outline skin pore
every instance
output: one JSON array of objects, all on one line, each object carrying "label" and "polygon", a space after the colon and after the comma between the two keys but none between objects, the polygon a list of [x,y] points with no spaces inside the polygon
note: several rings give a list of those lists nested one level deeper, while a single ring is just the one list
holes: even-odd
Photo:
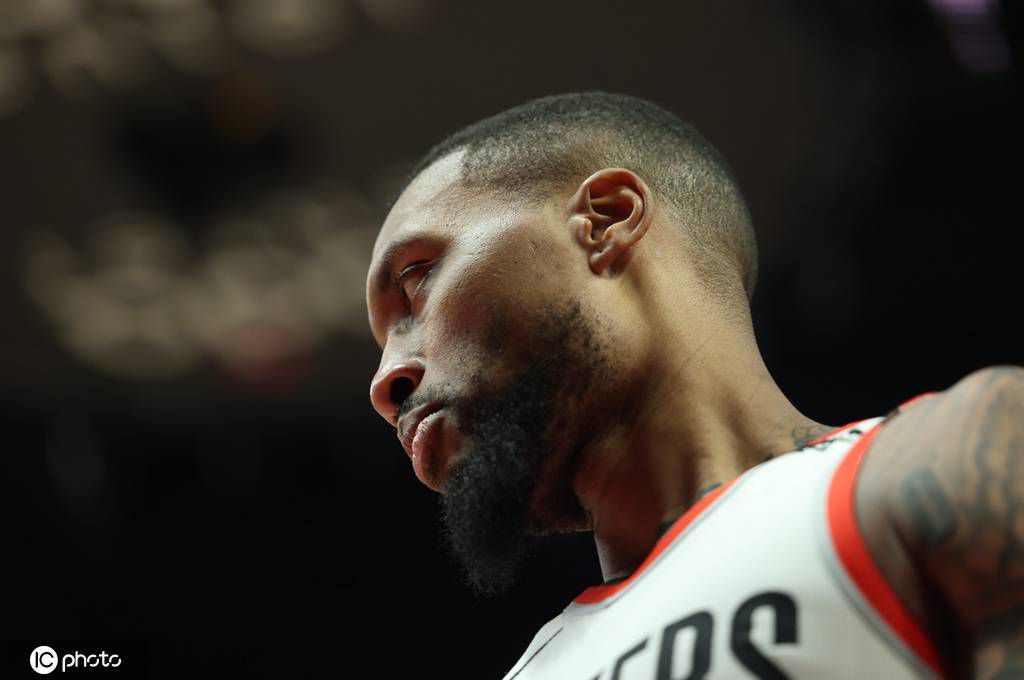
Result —
[{"label": "skin pore", "polygon": [[[409,185],[388,215],[375,245],[367,283],[369,322],[383,354],[369,391],[374,408],[392,425],[416,408],[433,402],[442,403],[441,437],[423,481],[440,492],[444,537],[478,593],[501,593],[513,584],[521,563],[541,535],[592,530],[604,579],[622,578],[644,560],[658,538],[659,525],[677,518],[712,484],[728,481],[769,457],[791,451],[830,429],[803,416],[785,397],[768,372],[758,350],[745,304],[740,311],[712,292],[688,258],[685,236],[669,210],[663,209],[642,178],[628,170],[607,167],[543,201],[468,187],[460,174],[462,152],[454,152],[430,165]],[[396,283],[395,276],[418,262],[421,271]]]}]

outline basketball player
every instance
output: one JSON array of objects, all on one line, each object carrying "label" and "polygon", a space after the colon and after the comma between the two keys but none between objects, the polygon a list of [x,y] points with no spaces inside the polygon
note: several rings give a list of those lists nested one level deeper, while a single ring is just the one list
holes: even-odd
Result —
[{"label": "basketball player", "polygon": [[945,391],[910,401],[892,413],[834,428],[810,420],[793,407],[770,376],[756,345],[748,303],[756,278],[756,247],[747,207],[724,160],[695,130],[648,101],[590,92],[539,99],[479,122],[449,137],[424,157],[387,217],[375,245],[367,283],[369,322],[383,353],[369,393],[374,407],[396,430],[417,478],[440,495],[445,541],[464,566],[468,583],[483,595],[506,591],[540,536],[592,530],[605,582],[582,592],[542,628],[506,676],[507,680],[666,680],[709,678],[1024,678],[1024,370],[994,367],[971,374]]}]

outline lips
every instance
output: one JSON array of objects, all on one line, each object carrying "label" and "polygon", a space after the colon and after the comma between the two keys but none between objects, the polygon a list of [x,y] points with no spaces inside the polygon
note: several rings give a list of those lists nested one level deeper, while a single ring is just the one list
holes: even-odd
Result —
[{"label": "lips", "polygon": [[398,420],[397,429],[397,435],[401,443],[407,454],[411,457],[413,454],[412,444],[419,425],[426,416],[441,409],[444,405],[437,402],[432,402],[416,408]]},{"label": "lips", "polygon": [[433,490],[440,492],[442,485],[436,482],[431,475],[434,470],[433,459],[436,454],[444,418],[443,414],[439,413],[444,405],[436,403],[431,403],[413,410],[400,420],[398,426],[398,438],[412,462],[415,473],[421,482]]}]

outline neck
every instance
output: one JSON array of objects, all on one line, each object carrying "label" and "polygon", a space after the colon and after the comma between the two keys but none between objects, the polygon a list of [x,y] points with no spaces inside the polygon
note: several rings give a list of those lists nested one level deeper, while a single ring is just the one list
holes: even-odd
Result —
[{"label": "neck", "polygon": [[[655,364],[654,377],[645,387],[639,411],[629,421],[618,424],[584,448],[574,481],[574,492],[590,516],[602,572],[606,581],[629,575],[651,551],[663,525],[676,519],[697,501],[702,491],[715,484],[728,482],[759,463],[802,446],[811,439],[832,429],[803,416],[786,398],[770,376],[757,351],[752,338],[747,342],[702,344],[698,362],[694,353]],[[693,366],[699,366],[699,374],[693,375]]]}]

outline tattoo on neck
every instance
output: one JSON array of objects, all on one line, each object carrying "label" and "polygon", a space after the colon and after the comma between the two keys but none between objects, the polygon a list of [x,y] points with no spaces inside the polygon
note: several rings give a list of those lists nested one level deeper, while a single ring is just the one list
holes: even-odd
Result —
[{"label": "tattoo on neck", "polygon": [[803,448],[807,446],[809,442],[829,431],[825,428],[817,425],[811,426],[802,426],[791,429],[791,437],[794,444],[797,448]]}]

